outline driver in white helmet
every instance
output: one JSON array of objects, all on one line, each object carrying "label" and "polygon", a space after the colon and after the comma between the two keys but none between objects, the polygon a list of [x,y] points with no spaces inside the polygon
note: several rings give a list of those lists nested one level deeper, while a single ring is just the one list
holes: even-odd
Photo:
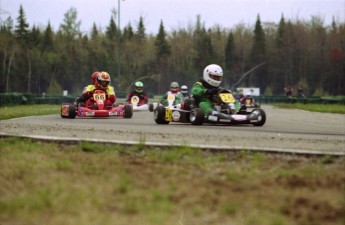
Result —
[{"label": "driver in white helmet", "polygon": [[203,78],[196,82],[193,86],[191,90],[192,95],[199,106],[205,113],[206,116],[211,115],[216,115],[220,113],[214,109],[213,97],[219,92],[221,83],[223,78],[223,72],[222,68],[218,65],[214,64],[211,64],[206,67],[203,72]]}]

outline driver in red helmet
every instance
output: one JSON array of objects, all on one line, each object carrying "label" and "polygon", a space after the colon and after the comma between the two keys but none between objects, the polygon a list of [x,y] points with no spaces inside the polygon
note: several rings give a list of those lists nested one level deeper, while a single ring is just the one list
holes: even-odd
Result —
[{"label": "driver in red helmet", "polygon": [[107,99],[105,101],[105,106],[108,107],[112,107],[116,100],[115,92],[113,87],[110,84],[111,79],[109,74],[106,72],[102,71],[102,72],[96,72],[91,76],[92,82],[94,76],[96,77],[93,84],[89,85],[84,88],[82,96],[80,96],[77,100],[77,102],[85,102],[86,106],[89,107],[93,107],[94,103],[92,99],[90,99],[93,94],[94,91],[98,89],[98,90],[102,90],[106,92]]}]

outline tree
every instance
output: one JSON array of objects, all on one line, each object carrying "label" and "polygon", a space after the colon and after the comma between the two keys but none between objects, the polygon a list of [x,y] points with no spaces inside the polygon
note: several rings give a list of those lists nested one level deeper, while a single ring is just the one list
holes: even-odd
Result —
[{"label": "tree", "polygon": [[[195,64],[196,69],[197,67],[197,73],[201,75],[203,70],[208,64],[215,63],[213,60],[214,55],[213,48],[210,36],[206,31],[205,27],[201,22],[200,16],[197,16],[197,19],[196,28],[194,32],[194,42],[195,40],[194,50],[196,51]],[[213,32],[209,29],[209,33]]]},{"label": "tree", "polygon": [[[167,72],[168,57],[170,56],[171,52],[171,47],[166,38],[167,35],[164,29],[163,21],[161,21],[158,34],[156,37],[155,41],[156,57],[156,61],[158,68],[159,74],[158,89],[158,93],[161,93],[162,89],[162,77],[168,76],[167,75],[168,70]],[[169,80],[168,79],[164,79],[165,83]]]},{"label": "tree", "polygon": [[29,24],[26,21],[25,13],[23,8],[21,4],[20,6],[18,19],[17,17],[17,24],[15,27],[15,33],[16,37],[22,44],[26,45],[28,41],[29,28]]},{"label": "tree", "polygon": [[143,21],[143,19],[140,15],[138,26],[137,31],[135,35],[135,36],[139,42],[143,42],[145,40],[146,36],[145,29]]},{"label": "tree", "polygon": [[67,36],[67,38],[71,40],[76,38],[81,34],[80,29],[81,21],[77,21],[77,9],[72,7],[64,14],[64,19],[62,24],[60,26],[60,30],[62,34]]},{"label": "tree", "polygon": [[[266,51],[265,34],[263,30],[261,24],[260,17],[258,14],[257,19],[255,26],[253,40],[253,46],[252,46],[250,58],[252,66],[255,66],[264,62],[267,60],[266,55]],[[264,89],[266,87],[267,81],[266,75],[267,75],[265,69],[261,68],[257,69],[259,70],[254,71],[251,74],[247,85],[252,86],[256,86],[256,85]]]}]

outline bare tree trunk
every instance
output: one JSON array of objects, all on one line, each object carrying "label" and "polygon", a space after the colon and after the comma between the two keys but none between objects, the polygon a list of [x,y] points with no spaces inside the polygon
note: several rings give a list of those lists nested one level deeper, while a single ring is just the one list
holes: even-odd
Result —
[{"label": "bare tree trunk", "polygon": [[6,93],[10,92],[9,91],[9,79],[10,71],[11,67],[15,52],[15,50],[13,49],[10,57],[7,69],[6,80]]},{"label": "bare tree trunk", "polygon": [[5,49],[4,54],[3,65],[3,69],[2,73],[5,77],[6,71],[6,64],[7,56],[7,52]]},{"label": "bare tree trunk", "polygon": [[31,56],[30,51],[29,49],[27,54],[28,60],[28,64],[29,68],[28,69],[28,80],[27,89],[27,93],[30,93],[31,89]]}]

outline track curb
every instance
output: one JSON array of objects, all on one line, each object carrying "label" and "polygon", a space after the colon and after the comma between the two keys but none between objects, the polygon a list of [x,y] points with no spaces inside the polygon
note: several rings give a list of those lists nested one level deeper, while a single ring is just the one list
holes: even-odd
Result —
[{"label": "track curb", "polygon": [[279,154],[301,155],[310,156],[345,156],[345,152],[339,151],[332,151],[328,152],[324,151],[319,151],[303,149],[293,149],[271,148],[267,148],[263,147],[257,148],[258,147],[238,146],[220,146],[214,145],[192,144],[188,145],[182,144],[175,144],[160,142],[131,141],[115,140],[100,139],[86,138],[80,138],[72,137],[68,138],[64,137],[49,136],[41,135],[17,135],[0,132],[0,138],[13,137],[28,138],[41,141],[67,143],[89,142],[96,143],[109,144],[126,145],[142,145],[142,144],[155,147],[169,148],[174,147],[181,147],[185,146],[193,148],[198,148],[203,150],[220,151],[242,151],[246,150],[256,152]]}]

